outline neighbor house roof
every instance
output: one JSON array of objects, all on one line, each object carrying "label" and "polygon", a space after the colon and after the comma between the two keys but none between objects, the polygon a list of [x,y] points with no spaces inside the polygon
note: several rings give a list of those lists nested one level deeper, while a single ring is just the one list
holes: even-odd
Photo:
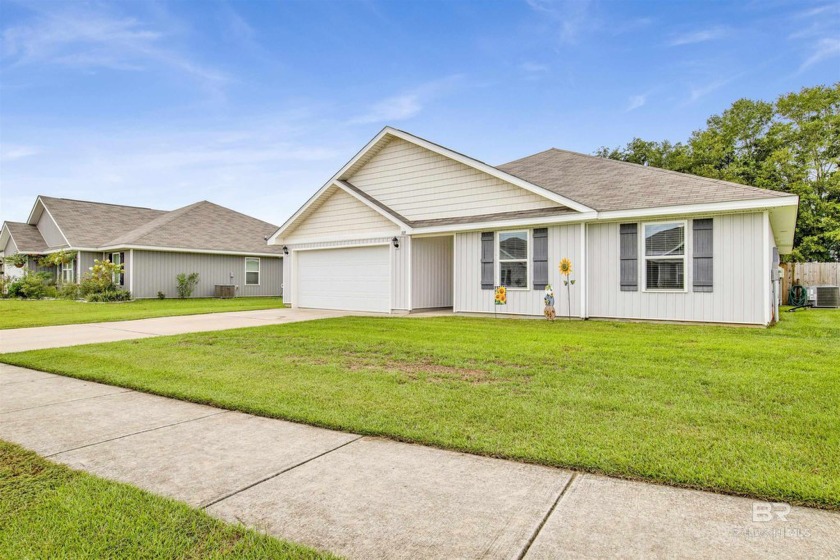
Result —
[{"label": "neighbor house roof", "polygon": [[9,232],[19,253],[39,253],[48,251],[49,247],[36,226],[25,223],[11,222],[6,221],[5,225]]},{"label": "neighbor house roof", "polygon": [[41,196],[39,197],[72,247],[93,248],[104,245],[124,232],[138,227],[159,216],[166,214],[166,211],[146,208]]},{"label": "neighbor house roof", "polygon": [[[274,255],[283,253],[281,248],[267,245],[265,238],[276,230],[276,226],[207,201],[203,201],[171,211],[87,201],[39,196],[27,223],[7,222],[8,229],[20,252],[49,252],[64,247],[91,250],[108,250],[131,248]],[[51,216],[64,238],[68,239],[69,245],[49,246],[36,226],[44,212]]]},{"label": "neighbor house roof", "polygon": [[498,169],[599,211],[624,210],[751,200],[792,196],[788,193],[757,188],[730,182],[712,179],[552,148],[542,152],[498,166]]},{"label": "neighbor house roof", "polygon": [[161,215],[130,231],[125,232],[106,243],[106,247],[130,246],[153,247],[177,249],[256,253],[282,253],[281,248],[267,245],[264,239],[276,230],[276,226],[207,201],[201,201]]}]

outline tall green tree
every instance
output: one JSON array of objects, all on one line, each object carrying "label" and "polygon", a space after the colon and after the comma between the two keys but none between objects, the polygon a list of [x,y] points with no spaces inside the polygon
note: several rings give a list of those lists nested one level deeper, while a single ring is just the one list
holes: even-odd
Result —
[{"label": "tall green tree", "polygon": [[800,261],[840,261],[840,111],[840,82],[831,86],[815,86],[781,96],[774,103],[740,99],[721,114],[708,118],[705,128],[694,132],[686,143],[657,142],[634,138],[626,146],[613,149],[602,148],[595,153],[599,156],[796,194],[800,197],[799,215],[792,259]]}]

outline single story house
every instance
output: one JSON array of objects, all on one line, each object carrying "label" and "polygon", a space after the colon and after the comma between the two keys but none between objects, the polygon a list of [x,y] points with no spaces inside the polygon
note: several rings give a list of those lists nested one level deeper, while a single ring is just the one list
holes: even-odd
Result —
[{"label": "single story house", "polygon": [[[386,127],[343,167],[270,237],[269,244],[284,249],[285,302],[295,307],[402,313],[434,308],[451,308],[457,313],[542,315],[545,285],[554,286],[558,316],[614,318],[770,325],[778,316],[778,255],[791,252],[798,209],[798,196],[555,149],[551,149],[495,167],[400,130]],[[557,264],[566,257],[573,265],[568,296]],[[495,287],[506,286],[506,305],[495,305]]]},{"label": "single story house", "polygon": [[[216,285],[234,285],[236,296],[282,296],[282,253],[279,247],[266,246],[266,238],[276,230],[276,226],[204,200],[172,211],[48,197],[38,196],[26,222],[4,222],[0,231],[0,257],[20,253],[29,256],[26,266],[20,269],[6,263],[5,274],[11,276],[22,275],[25,270],[45,270],[55,274],[59,283],[78,283],[97,258],[124,264],[124,273],[114,280],[122,289],[129,290],[134,298],[156,298],[160,291],[168,297],[177,297],[177,274],[199,272],[199,281],[192,297],[213,297]],[[72,261],[60,267],[40,268],[37,263],[39,257],[62,250],[77,253]]]}]

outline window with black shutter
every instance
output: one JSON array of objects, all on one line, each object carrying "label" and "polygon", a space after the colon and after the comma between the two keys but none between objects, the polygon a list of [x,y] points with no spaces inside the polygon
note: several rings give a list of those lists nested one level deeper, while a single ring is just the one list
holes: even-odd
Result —
[{"label": "window with black shutter", "polygon": [[638,224],[620,224],[620,287],[621,291],[638,291]]},{"label": "window with black shutter", "polygon": [[693,291],[698,292],[713,292],[713,219],[709,218],[707,219],[697,219],[693,220]]},{"label": "window with black shutter", "polygon": [[494,232],[483,232],[481,235],[481,290],[492,290],[494,287]]},{"label": "window with black shutter", "polygon": [[548,283],[548,228],[533,229],[533,275],[534,289],[540,290],[545,288]]}]

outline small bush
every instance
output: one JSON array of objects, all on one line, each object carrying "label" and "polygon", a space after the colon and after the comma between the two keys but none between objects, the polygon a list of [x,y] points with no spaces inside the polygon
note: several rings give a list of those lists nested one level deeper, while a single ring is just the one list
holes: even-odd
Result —
[{"label": "small bush", "polygon": [[8,285],[7,292],[9,297],[17,297],[27,299],[41,299],[45,297],[55,297],[56,293],[55,287],[51,284],[52,278],[50,274],[42,272],[41,273],[27,272],[24,276],[12,282]]},{"label": "small bush", "polygon": [[129,301],[131,298],[129,291],[115,290],[109,290],[90,294],[85,298],[89,302],[114,302]]},{"label": "small bush", "polygon": [[117,288],[113,281],[113,277],[122,273],[124,269],[123,264],[116,264],[112,263],[108,260],[95,260],[94,265],[83,277],[80,283],[80,292],[82,296],[86,297],[92,294],[96,294],[106,292],[117,291]]},{"label": "small bush", "polygon": [[176,276],[177,282],[177,290],[180,298],[184,299],[191,296],[199,280],[199,274],[195,272],[188,275],[184,273],[181,273]]},{"label": "small bush", "polygon": [[0,276],[0,297],[8,297],[8,287],[12,282],[12,278],[5,276]]},{"label": "small bush", "polygon": [[63,284],[57,291],[57,297],[64,299],[72,300],[76,300],[81,299],[81,290],[79,285],[75,284]]},{"label": "small bush", "polygon": [[160,299],[162,300],[166,298],[166,294],[164,292],[160,291],[158,291],[157,294],[158,299]]}]

